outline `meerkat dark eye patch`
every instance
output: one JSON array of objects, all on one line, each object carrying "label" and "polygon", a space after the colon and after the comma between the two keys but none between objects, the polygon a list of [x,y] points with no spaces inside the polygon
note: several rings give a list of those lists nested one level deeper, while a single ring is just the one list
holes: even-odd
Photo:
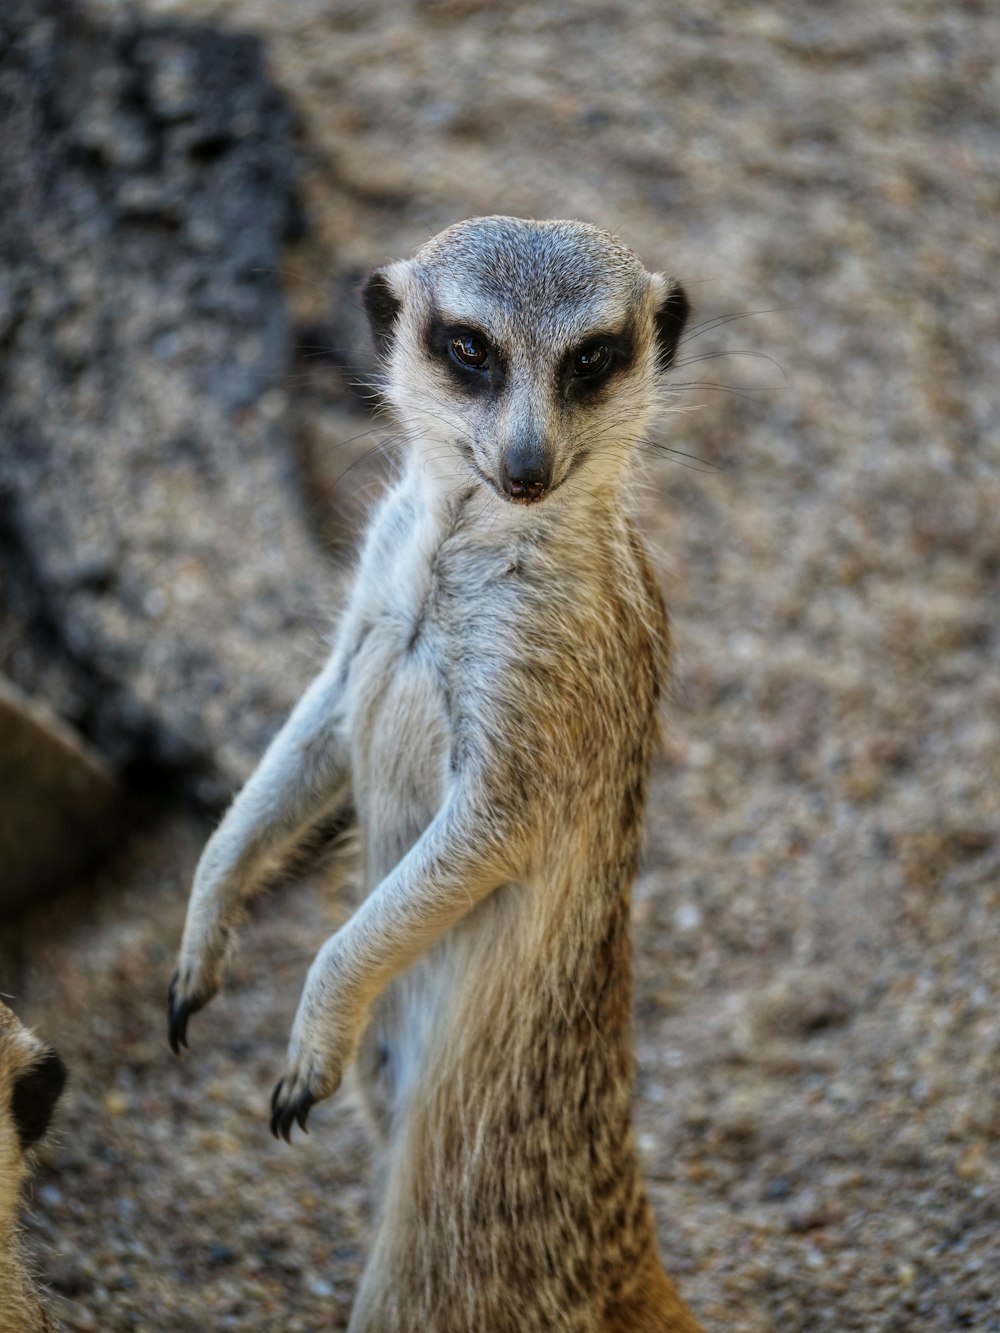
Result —
[{"label": "meerkat dark eye patch", "polygon": [[11,1111],[21,1147],[27,1150],[45,1134],[53,1109],[66,1083],[66,1069],[60,1057],[53,1051],[48,1051],[29,1069],[15,1081],[11,1097]]},{"label": "meerkat dark eye patch", "polygon": [[678,282],[674,281],[654,317],[658,344],[658,366],[661,371],[668,369],[674,360],[680,338],[686,323],[690,309],[690,304],[683,288]]},{"label": "meerkat dark eye patch", "polygon": [[502,367],[499,355],[488,338],[480,331],[470,326],[453,324],[434,316],[428,326],[425,340],[428,354],[432,360],[443,364],[457,386],[467,391],[479,392],[498,387],[502,379]]},{"label": "meerkat dark eye patch", "polygon": [[582,377],[592,377],[601,374],[610,367],[612,360],[612,352],[607,343],[597,342],[586,346],[578,351],[574,357],[572,369],[575,376]]},{"label": "meerkat dark eye patch", "polygon": [[625,367],[633,357],[634,345],[632,333],[627,329],[616,332],[599,333],[589,337],[566,356],[562,364],[561,377],[567,389],[581,393],[595,393],[616,371]]}]

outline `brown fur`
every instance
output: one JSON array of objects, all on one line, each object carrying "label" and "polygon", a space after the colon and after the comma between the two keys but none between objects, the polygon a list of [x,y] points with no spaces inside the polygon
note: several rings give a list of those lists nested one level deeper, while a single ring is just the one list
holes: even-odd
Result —
[{"label": "brown fur", "polygon": [[680,1299],[672,1282],[654,1258],[645,1270],[639,1272],[634,1293],[606,1311],[601,1333],[701,1333],[701,1326]]}]

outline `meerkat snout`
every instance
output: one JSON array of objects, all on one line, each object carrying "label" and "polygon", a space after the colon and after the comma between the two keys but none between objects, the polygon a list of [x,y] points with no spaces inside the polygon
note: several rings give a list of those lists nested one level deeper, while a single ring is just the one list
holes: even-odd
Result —
[{"label": "meerkat snout", "polygon": [[523,503],[531,503],[543,498],[550,488],[552,480],[552,456],[545,440],[533,435],[516,440],[506,450],[500,463],[500,483],[504,492],[513,500]]}]

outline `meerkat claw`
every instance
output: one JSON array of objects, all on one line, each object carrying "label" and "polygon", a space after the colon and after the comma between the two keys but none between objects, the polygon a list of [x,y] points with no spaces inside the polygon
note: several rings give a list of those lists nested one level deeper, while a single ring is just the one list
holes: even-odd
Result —
[{"label": "meerkat claw", "polygon": [[307,1091],[299,1100],[297,1107],[296,1118],[302,1132],[308,1134],[307,1121],[309,1112],[316,1099]]},{"label": "meerkat claw", "polygon": [[274,1128],[274,1118],[277,1113],[279,1101],[284,1084],[284,1076],[278,1082],[273,1090],[271,1100],[272,1122],[272,1132]]},{"label": "meerkat claw", "polygon": [[187,1028],[189,1017],[203,1008],[203,1002],[196,999],[179,999],[176,992],[180,974],[175,973],[170,982],[168,997],[168,1039],[172,1052],[179,1057],[181,1047],[188,1048]]},{"label": "meerkat claw", "polygon": [[283,1077],[276,1086],[271,1101],[272,1111],[270,1127],[275,1139],[282,1138],[290,1145],[292,1127],[296,1122],[304,1133],[308,1133],[307,1120],[309,1112],[317,1099],[307,1088],[291,1100],[285,1100],[284,1089],[285,1081]]}]

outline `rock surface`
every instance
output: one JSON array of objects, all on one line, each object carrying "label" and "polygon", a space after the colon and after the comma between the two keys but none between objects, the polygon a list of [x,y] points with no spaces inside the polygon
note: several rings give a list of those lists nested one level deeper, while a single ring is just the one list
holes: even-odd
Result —
[{"label": "rock surface", "polygon": [[326,565],[307,532],[287,433],[285,387],[290,342],[279,276],[282,248],[295,222],[294,159],[287,108],[268,80],[256,38],[125,18],[110,26],[71,6],[13,0],[0,13],[0,641],[0,667],[86,733],[129,779],[201,764],[230,784],[242,777],[301,688],[321,650],[318,624],[331,603]]}]

